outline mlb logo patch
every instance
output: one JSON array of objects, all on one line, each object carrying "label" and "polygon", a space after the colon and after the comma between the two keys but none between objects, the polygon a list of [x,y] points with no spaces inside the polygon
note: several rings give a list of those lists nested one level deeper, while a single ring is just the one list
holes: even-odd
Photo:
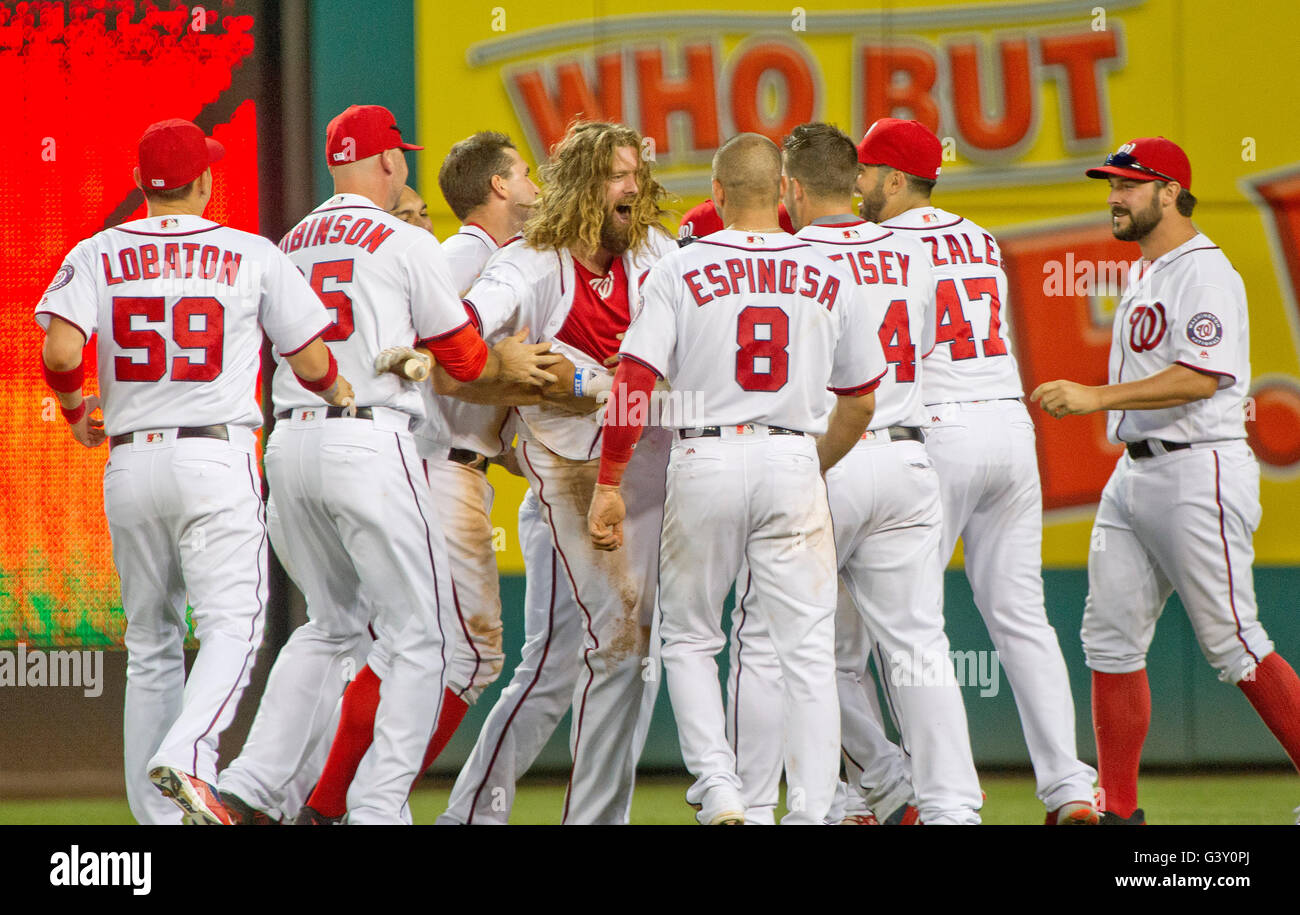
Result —
[{"label": "mlb logo patch", "polygon": [[748,244],[753,244],[758,245],[765,244],[765,240],[763,236],[753,235],[749,235],[746,240]]},{"label": "mlb logo patch", "polygon": [[303,412],[301,417],[303,421],[310,421],[314,420],[316,415],[316,411],[312,410],[308,410]]},{"label": "mlb logo patch", "polygon": [[165,229],[179,226],[179,219],[168,217],[161,220],[160,227]]},{"label": "mlb logo patch", "polygon": [[932,213],[925,213],[922,218],[924,223],[936,223],[940,220],[937,215]]},{"label": "mlb logo patch", "polygon": [[163,442],[164,436],[162,432],[150,432],[146,434],[146,444],[155,444]]},{"label": "mlb logo patch", "polygon": [[845,229],[842,233],[843,238],[848,239],[853,239],[859,237],[859,233],[853,229]]},{"label": "mlb logo patch", "polygon": [[165,183],[164,179],[155,178],[150,180],[151,186],[159,188],[163,187]]}]

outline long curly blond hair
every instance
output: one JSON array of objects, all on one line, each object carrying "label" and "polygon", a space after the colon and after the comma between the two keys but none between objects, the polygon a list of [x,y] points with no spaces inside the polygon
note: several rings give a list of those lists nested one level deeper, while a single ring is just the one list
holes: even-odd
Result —
[{"label": "long curly blond hair", "polygon": [[641,246],[655,227],[666,232],[660,221],[665,212],[659,204],[668,193],[651,175],[650,162],[641,153],[642,139],[638,132],[624,125],[601,122],[578,122],[571,124],[563,139],[553,148],[549,161],[540,167],[543,188],[535,211],[522,230],[526,243],[533,248],[590,251],[599,248],[603,221],[607,210],[606,183],[610,176],[615,149],[626,146],[637,150],[638,165],[636,175],[638,194],[631,206],[629,233],[632,251]]}]

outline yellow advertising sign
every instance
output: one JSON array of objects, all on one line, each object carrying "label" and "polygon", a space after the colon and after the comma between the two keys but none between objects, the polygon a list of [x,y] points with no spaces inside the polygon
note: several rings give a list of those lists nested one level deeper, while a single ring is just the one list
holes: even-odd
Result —
[{"label": "yellow advertising sign", "polygon": [[[1051,377],[1104,382],[1111,315],[1124,264],[1140,256],[1136,245],[1114,240],[1105,215],[1105,186],[1082,173],[1131,137],[1165,135],[1180,143],[1192,159],[1197,226],[1219,244],[1246,280],[1252,326],[1253,396],[1247,405],[1251,442],[1264,467],[1264,522],[1254,541],[1260,563],[1300,562],[1300,538],[1290,521],[1300,510],[1300,125],[1278,113],[1277,63],[1293,57],[1286,28],[1226,29],[1206,4],[1171,0],[1050,0],[984,3],[897,0],[886,10],[854,3],[746,3],[746,10],[702,10],[679,0],[609,4],[556,0],[542,5],[461,4],[451,16],[441,4],[417,5],[417,97],[425,194],[441,238],[456,229],[434,179],[450,144],[479,129],[505,130],[535,165],[574,118],[620,120],[641,131],[658,179],[680,198],[673,206],[680,214],[707,195],[711,154],[726,137],[749,129],[779,140],[793,125],[810,120],[830,121],[857,138],[879,116],[916,117],[942,137],[946,156],[934,202],[993,229],[1002,246],[1010,284],[1009,323],[1027,390]],[[1046,515],[1044,559],[1051,566],[1085,564],[1092,512],[1118,451],[1105,441],[1103,415],[1051,422],[1036,410]],[[496,523],[506,531],[503,571],[519,571],[512,513],[524,486],[501,476]],[[1255,23],[1284,23],[1294,16],[1290,0],[1256,0],[1249,15]]]}]

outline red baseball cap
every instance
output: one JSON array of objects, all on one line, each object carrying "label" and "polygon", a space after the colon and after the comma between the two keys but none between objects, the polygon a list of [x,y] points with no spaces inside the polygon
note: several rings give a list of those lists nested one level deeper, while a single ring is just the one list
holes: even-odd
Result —
[{"label": "red baseball cap", "polygon": [[858,161],[864,165],[886,165],[917,177],[932,180],[937,179],[941,170],[942,144],[936,135],[918,121],[893,118],[881,118],[873,123],[858,146]]},{"label": "red baseball cap", "polygon": [[327,127],[327,164],[332,166],[362,160],[381,153],[391,148],[407,150],[421,150],[425,147],[404,142],[396,125],[394,115],[386,107],[375,105],[352,105],[330,121]]},{"label": "red baseball cap", "polygon": [[1118,150],[1107,157],[1103,166],[1086,170],[1086,176],[1092,178],[1105,178],[1112,175],[1143,181],[1165,180],[1177,182],[1181,187],[1190,190],[1191,166],[1187,156],[1178,145],[1163,137],[1133,139],[1120,146]]},{"label": "red baseball cap", "polygon": [[[680,224],[679,237],[693,236],[701,238],[722,230],[724,226],[712,198],[705,201],[689,210],[684,216]],[[778,207],[778,215],[780,226],[784,231],[793,234],[795,230],[785,206],[782,202]],[[682,236],[682,229],[686,234]]]},{"label": "red baseball cap", "polygon": [[184,119],[167,119],[150,125],[141,136],[138,145],[138,162],[141,183],[145,190],[166,190],[184,186],[198,177],[213,163],[224,157],[224,146],[219,142],[206,136],[198,126]]}]

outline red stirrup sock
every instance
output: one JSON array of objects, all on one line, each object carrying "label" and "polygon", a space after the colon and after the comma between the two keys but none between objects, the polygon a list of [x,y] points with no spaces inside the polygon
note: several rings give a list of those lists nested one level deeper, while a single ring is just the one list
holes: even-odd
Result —
[{"label": "red stirrup sock", "polygon": [[1243,679],[1237,684],[1270,730],[1282,745],[1295,766],[1300,770],[1300,678],[1284,658],[1274,651],[1268,655],[1256,666],[1251,679]]},{"label": "red stirrup sock", "polygon": [[339,726],[333,741],[327,761],[317,784],[306,804],[325,817],[339,817],[346,813],[346,794],[361,760],[372,743],[375,717],[379,702],[380,680],[368,666],[363,666],[344,694]]},{"label": "red stirrup sock", "polygon": [[1092,711],[1098,758],[1099,782],[1105,809],[1126,818],[1132,815],[1137,807],[1137,785],[1141,752],[1149,727],[1151,715],[1151,697],[1146,671],[1142,670],[1117,675],[1092,671]]},{"label": "red stirrup sock", "polygon": [[441,713],[434,733],[426,750],[420,770],[417,774],[412,787],[417,784],[427,769],[445,748],[467,713],[469,705],[464,699],[454,694],[450,688],[445,688]]}]

